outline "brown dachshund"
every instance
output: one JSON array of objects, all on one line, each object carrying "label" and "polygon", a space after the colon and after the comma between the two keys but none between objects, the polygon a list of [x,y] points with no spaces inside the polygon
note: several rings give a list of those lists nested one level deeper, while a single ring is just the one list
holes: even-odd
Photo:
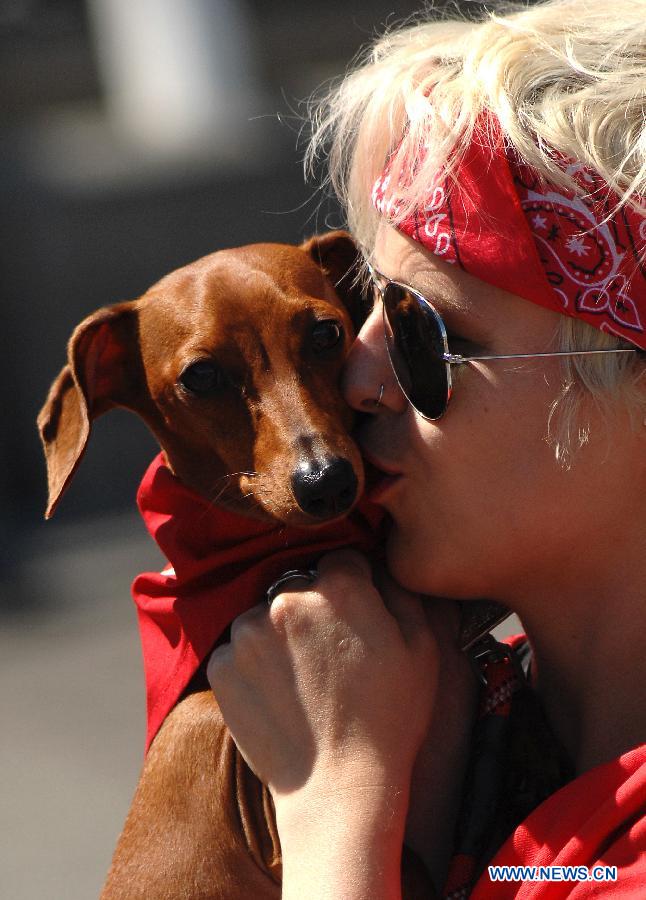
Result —
[{"label": "brown dachshund", "polygon": [[[116,405],[139,414],[159,441],[172,472],[198,493],[245,515],[276,519],[290,525],[315,525],[349,512],[362,491],[364,475],[359,451],[349,434],[352,417],[339,391],[339,374],[353,334],[353,318],[360,315],[362,296],[355,279],[358,252],[346,232],[333,232],[297,246],[261,244],[217,252],[168,275],[138,299],[101,309],[84,320],[71,335],[67,364],[54,383],[38,420],[48,465],[49,499],[46,516],[51,515],[83,456],[93,420]],[[241,759],[209,689],[187,695],[166,718],[150,749],[102,896],[103,900],[256,900],[281,896],[281,858],[270,795]],[[408,868],[406,897],[429,895],[426,879],[413,863]]]}]

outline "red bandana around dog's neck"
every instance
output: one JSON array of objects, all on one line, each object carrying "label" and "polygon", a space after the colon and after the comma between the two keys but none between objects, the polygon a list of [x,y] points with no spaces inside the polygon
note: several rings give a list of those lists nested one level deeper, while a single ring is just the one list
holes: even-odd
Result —
[{"label": "red bandana around dog's neck", "polygon": [[[427,195],[410,216],[395,224],[397,228],[446,261],[487,282],[547,308],[577,318],[646,350],[646,219],[627,205],[613,212],[618,199],[599,175],[573,162],[562,162],[564,168],[586,192],[582,197],[546,183],[506,145],[498,129],[498,139],[487,138],[481,125],[451,177],[440,171],[428,188]],[[373,204],[388,219],[397,211],[397,184],[391,184],[390,161],[373,186]]]},{"label": "red bandana around dog's neck", "polygon": [[149,532],[170,564],[160,573],[143,573],[133,583],[133,596],[137,607],[143,653],[147,700],[146,752],[158,730],[203,661],[234,618],[263,599],[267,587],[287,569],[311,565],[325,552],[346,546],[372,553],[382,545],[385,518],[382,510],[364,499],[348,518],[310,529],[286,527],[280,524],[257,521],[217,507],[182,484],[166,466],[163,454],[157,455],[145,474],[137,495],[139,509]]}]

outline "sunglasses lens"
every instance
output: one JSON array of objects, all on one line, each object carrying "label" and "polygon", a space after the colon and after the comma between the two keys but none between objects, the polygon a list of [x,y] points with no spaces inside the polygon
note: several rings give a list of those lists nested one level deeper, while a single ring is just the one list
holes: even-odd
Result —
[{"label": "sunglasses lens", "polygon": [[428,304],[404,286],[390,281],[383,292],[384,322],[387,346],[395,374],[405,395],[416,410],[429,419],[439,418],[446,410],[449,392],[447,365],[443,358],[445,347],[441,323]]}]

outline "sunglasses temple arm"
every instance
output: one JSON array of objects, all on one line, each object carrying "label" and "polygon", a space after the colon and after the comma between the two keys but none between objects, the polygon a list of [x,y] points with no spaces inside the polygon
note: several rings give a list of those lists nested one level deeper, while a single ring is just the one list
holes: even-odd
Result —
[{"label": "sunglasses temple arm", "polygon": [[615,348],[613,349],[603,349],[572,351],[558,351],[541,353],[523,354],[500,355],[480,356],[472,356],[466,357],[459,354],[444,353],[442,357],[444,362],[455,365],[460,365],[475,361],[480,361],[535,358],[592,355],[608,353],[637,353],[637,348]]}]

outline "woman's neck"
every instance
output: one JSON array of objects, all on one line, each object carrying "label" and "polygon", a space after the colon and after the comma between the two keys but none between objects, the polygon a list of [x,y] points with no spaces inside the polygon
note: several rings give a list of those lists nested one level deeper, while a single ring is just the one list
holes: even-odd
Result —
[{"label": "woman's neck", "polygon": [[622,585],[614,595],[597,591],[566,598],[560,595],[556,603],[529,604],[521,615],[533,650],[532,681],[542,701],[550,724],[580,773],[617,756],[646,739],[646,704],[643,699],[646,680],[646,602],[643,589],[628,591]]}]

